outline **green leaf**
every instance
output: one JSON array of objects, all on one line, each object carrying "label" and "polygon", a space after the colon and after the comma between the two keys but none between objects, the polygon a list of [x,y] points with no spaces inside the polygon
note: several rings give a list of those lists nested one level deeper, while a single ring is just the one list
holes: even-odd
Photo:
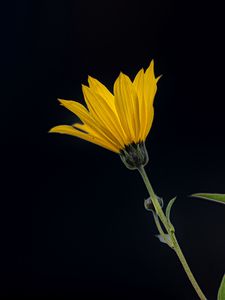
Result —
[{"label": "green leaf", "polygon": [[197,194],[193,194],[190,196],[194,197],[208,200],[220,203],[225,204],[225,194],[208,193],[195,193]]},{"label": "green leaf", "polygon": [[225,300],[225,274],[222,279],[222,280],[218,293],[217,300]]},{"label": "green leaf", "polygon": [[170,213],[172,206],[174,203],[177,197],[174,197],[174,198],[170,200],[166,208],[166,216],[169,222],[171,223],[170,220]]}]

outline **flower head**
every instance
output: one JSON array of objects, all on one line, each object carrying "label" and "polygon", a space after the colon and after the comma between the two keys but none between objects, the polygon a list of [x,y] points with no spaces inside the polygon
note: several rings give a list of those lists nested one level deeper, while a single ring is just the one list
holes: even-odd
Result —
[{"label": "flower head", "polygon": [[[135,149],[139,149],[139,153],[144,157],[145,147],[143,146],[152,125],[154,114],[153,102],[157,89],[157,82],[160,77],[155,78],[154,71],[154,63],[153,59],[146,71],[142,69],[138,72],[133,82],[131,81],[129,77],[121,72],[114,84],[114,95],[101,83],[97,80],[89,76],[88,79],[89,86],[82,85],[82,89],[87,108],[82,105],[78,102],[59,99],[60,103],[76,115],[77,115],[83,124],[77,123],[70,125],[60,125],[52,128],[50,132],[66,134],[74,136],[88,141],[98,145],[121,155],[121,157],[135,164],[137,160]],[[138,163],[145,164],[148,158],[141,159],[141,155]]]}]

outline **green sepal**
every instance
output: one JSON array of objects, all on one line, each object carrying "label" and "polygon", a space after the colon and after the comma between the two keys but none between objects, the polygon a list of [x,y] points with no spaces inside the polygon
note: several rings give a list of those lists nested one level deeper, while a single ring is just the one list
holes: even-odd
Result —
[{"label": "green sepal", "polygon": [[220,285],[217,297],[217,300],[225,300],[225,274],[222,279],[222,281]]},{"label": "green sepal", "polygon": [[172,231],[175,232],[175,230],[170,220],[170,215],[171,209],[177,197],[175,197],[171,199],[168,204],[166,208],[166,215],[169,225],[170,226]]},{"label": "green sepal", "polygon": [[208,193],[196,193],[191,195],[193,197],[209,200],[215,202],[225,204],[225,194]]}]

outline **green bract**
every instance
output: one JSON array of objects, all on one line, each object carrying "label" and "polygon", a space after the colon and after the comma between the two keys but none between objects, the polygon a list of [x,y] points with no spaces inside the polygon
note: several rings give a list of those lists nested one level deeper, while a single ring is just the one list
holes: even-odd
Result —
[{"label": "green bract", "polygon": [[219,289],[218,294],[217,300],[225,300],[225,274],[222,279],[222,281]]}]

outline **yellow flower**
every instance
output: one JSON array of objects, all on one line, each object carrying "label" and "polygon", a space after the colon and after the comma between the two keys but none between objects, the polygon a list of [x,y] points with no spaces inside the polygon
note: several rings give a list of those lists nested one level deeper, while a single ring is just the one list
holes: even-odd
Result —
[{"label": "yellow flower", "polygon": [[138,72],[133,82],[131,81],[129,77],[121,72],[114,84],[114,95],[101,83],[97,80],[89,76],[88,79],[89,87],[82,84],[82,89],[87,108],[75,101],[65,100],[59,99],[60,103],[76,115],[81,120],[83,124],[77,123],[70,125],[60,125],[52,128],[50,132],[60,133],[75,136],[93,143],[119,154],[121,154],[134,147],[135,152],[138,145],[143,144],[151,128],[154,115],[153,101],[157,90],[157,82],[160,77],[155,78],[154,71],[154,64],[153,59],[146,71],[142,69]]}]

